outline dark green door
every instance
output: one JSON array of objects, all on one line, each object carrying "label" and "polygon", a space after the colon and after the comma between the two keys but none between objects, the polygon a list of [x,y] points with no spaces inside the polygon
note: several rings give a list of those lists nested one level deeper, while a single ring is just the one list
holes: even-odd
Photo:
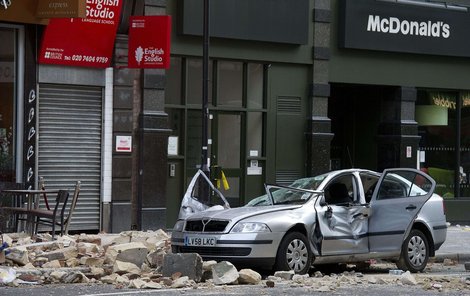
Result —
[{"label": "dark green door", "polygon": [[308,83],[310,75],[309,67],[300,66],[274,65],[270,68],[269,77],[269,90],[270,110],[268,118],[268,143],[267,147],[268,163],[268,181],[283,185],[289,184],[294,180],[299,178],[305,176],[306,164],[306,134],[308,107]]}]

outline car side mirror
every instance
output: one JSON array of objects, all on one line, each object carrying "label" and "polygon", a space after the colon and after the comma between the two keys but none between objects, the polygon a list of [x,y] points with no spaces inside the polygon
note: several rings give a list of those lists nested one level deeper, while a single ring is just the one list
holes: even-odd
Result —
[{"label": "car side mirror", "polygon": [[325,218],[328,219],[332,219],[333,215],[333,209],[329,206],[328,205],[327,211],[325,213]]},{"label": "car side mirror", "polygon": [[319,205],[323,207],[328,205],[326,201],[325,197],[324,195],[320,197]]}]

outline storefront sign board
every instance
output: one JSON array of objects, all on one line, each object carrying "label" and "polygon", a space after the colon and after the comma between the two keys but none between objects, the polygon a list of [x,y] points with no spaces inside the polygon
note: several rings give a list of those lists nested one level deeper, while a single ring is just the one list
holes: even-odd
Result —
[{"label": "storefront sign board", "polygon": [[40,18],[64,18],[79,17],[81,18],[86,17],[86,5],[87,1],[85,0],[38,0],[37,5],[36,16]]},{"label": "storefront sign board", "polygon": [[470,13],[466,11],[454,10],[449,9],[384,1],[366,0],[358,0],[352,1],[340,0],[339,46],[343,48],[362,49],[396,52],[466,57],[470,57],[470,40],[468,36],[468,29],[470,25]]},{"label": "storefront sign board", "polygon": [[131,68],[169,68],[170,64],[170,48],[171,26],[171,16],[136,16],[130,17],[129,26],[128,67]]},{"label": "storefront sign board", "polygon": [[43,38],[39,55],[39,63],[76,66],[106,68],[110,65],[112,57],[116,33],[120,17],[123,0],[106,0],[102,1],[89,1],[87,5],[87,16],[84,18],[61,18],[51,19],[45,31]]},{"label": "storefront sign board", "polygon": [[49,21],[48,19],[40,18],[36,16],[37,2],[43,0],[11,0],[8,5],[6,9],[2,6],[0,6],[0,21],[35,24],[47,25]]}]

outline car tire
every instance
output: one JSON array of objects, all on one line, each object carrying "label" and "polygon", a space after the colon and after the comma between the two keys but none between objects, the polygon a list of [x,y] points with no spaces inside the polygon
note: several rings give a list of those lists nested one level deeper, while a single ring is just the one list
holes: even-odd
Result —
[{"label": "car tire", "polygon": [[405,271],[409,271],[414,273],[423,271],[427,264],[429,257],[429,243],[427,237],[419,230],[413,229],[403,243],[400,257],[396,264],[398,268]]},{"label": "car tire", "polygon": [[301,233],[297,232],[290,232],[292,233],[287,233],[281,242],[278,249],[276,258],[276,262],[274,267],[276,271],[286,271],[293,270],[297,274],[305,274],[310,270],[313,255],[310,250],[308,242],[306,236]]}]

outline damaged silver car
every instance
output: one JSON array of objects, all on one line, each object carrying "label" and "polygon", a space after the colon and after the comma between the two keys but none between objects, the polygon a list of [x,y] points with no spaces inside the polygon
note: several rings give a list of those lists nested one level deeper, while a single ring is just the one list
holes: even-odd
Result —
[{"label": "damaged silver car", "polygon": [[[277,270],[292,270],[300,274],[307,273],[313,265],[336,263],[362,263],[370,259],[382,259],[394,261],[399,269],[417,272],[424,270],[428,261],[446,240],[447,226],[442,197],[434,193],[436,183],[432,178],[417,169],[387,169],[382,173],[360,169],[338,170],[314,177],[299,179],[287,187],[270,185],[266,187],[266,194],[252,200],[243,207],[229,208],[227,201],[200,170],[193,179],[183,199],[179,218],[172,231],[172,248],[175,253],[198,253],[206,260],[226,260],[238,264]],[[201,177],[211,187],[201,194]]]}]

